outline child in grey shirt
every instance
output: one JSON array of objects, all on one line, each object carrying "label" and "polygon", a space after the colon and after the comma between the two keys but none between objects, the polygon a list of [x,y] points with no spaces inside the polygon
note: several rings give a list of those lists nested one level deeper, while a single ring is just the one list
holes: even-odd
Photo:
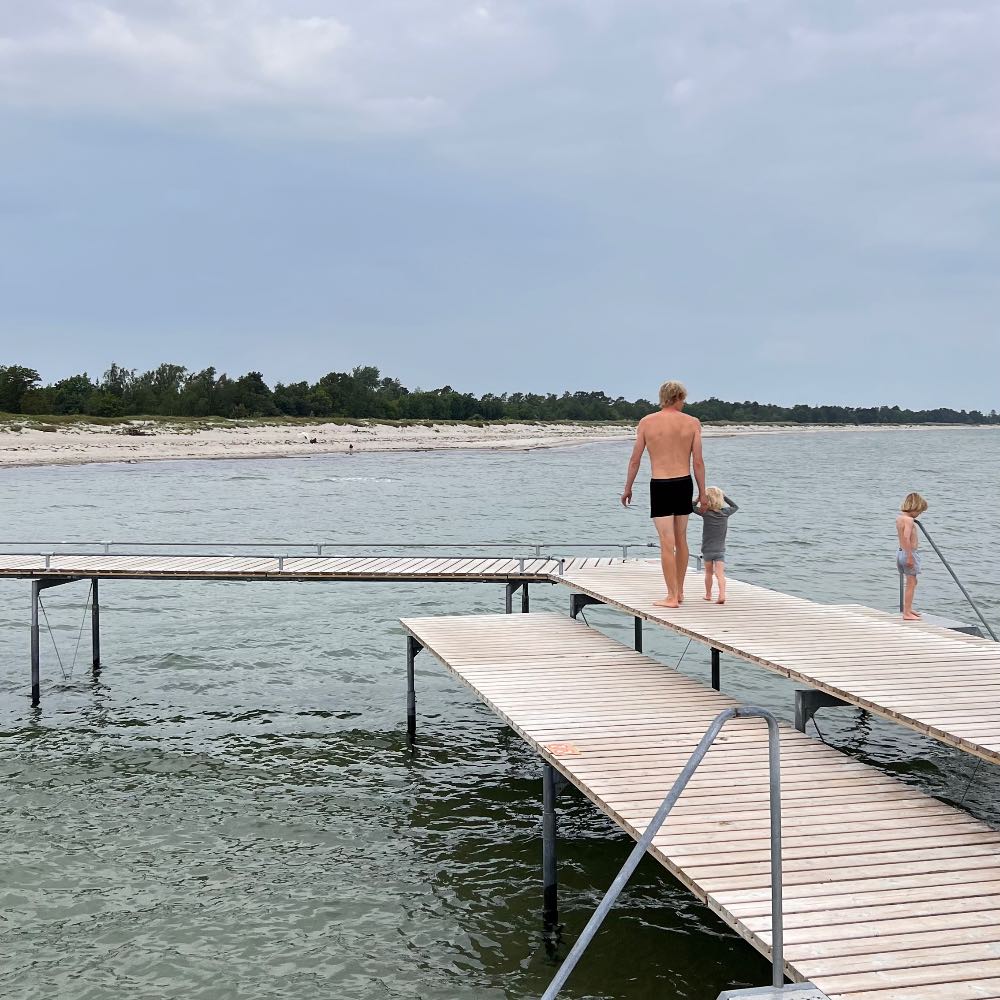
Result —
[{"label": "child in grey shirt", "polygon": [[704,561],[706,601],[712,601],[713,577],[718,583],[718,604],[725,604],[726,596],[726,585],[724,569],[725,555],[725,546],[729,517],[738,510],[738,505],[725,495],[719,487],[709,487],[706,491],[707,508],[703,514],[696,506],[693,512],[703,518],[702,556]]}]

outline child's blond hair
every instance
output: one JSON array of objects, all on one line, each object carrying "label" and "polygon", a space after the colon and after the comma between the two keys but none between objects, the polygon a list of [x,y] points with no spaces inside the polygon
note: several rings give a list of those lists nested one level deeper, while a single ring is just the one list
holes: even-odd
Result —
[{"label": "child's blond hair", "polygon": [[922,513],[928,509],[928,502],[918,493],[912,492],[907,495],[900,508],[903,513],[917,514]]},{"label": "child's blond hair", "polygon": [[706,489],[706,497],[708,510],[714,511],[718,511],[722,509],[724,505],[724,494],[722,489],[718,487],[713,486]]},{"label": "child's blond hair", "polygon": [[687,394],[686,388],[681,382],[671,380],[663,383],[660,388],[659,393],[659,400],[661,407],[671,406],[680,401],[686,400]]}]

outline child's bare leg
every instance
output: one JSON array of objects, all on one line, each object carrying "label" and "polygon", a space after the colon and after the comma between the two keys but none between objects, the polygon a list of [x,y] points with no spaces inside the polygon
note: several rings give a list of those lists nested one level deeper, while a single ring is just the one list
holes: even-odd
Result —
[{"label": "child's bare leg", "polygon": [[705,595],[704,600],[708,601],[712,601],[712,588],[714,576],[714,565],[712,560],[706,560],[704,564]]},{"label": "child's bare leg", "polygon": [[904,597],[903,616],[903,620],[919,620],[921,617],[918,613],[914,612],[912,607],[915,591],[917,584],[917,578],[914,574],[913,576],[906,576],[905,581]]},{"label": "child's bare leg", "polygon": [[726,584],[724,568],[724,562],[721,560],[716,560],[714,564],[715,576],[718,586],[718,591],[719,595],[717,604],[725,604],[726,598]]}]

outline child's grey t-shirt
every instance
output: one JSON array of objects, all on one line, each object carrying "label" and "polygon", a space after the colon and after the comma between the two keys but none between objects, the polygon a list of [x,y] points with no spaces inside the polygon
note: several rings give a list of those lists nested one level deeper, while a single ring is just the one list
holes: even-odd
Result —
[{"label": "child's grey t-shirt", "polygon": [[728,518],[740,508],[727,496],[723,497],[728,506],[718,511],[706,511],[702,513],[695,508],[694,512],[703,518],[702,555],[710,559],[712,554],[720,554],[724,552],[728,525]]}]

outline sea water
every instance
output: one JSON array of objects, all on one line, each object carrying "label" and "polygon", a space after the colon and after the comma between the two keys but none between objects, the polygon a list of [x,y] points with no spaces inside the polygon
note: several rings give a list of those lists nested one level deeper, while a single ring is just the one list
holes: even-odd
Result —
[{"label": "sea water", "polygon": [[[541,995],[553,971],[540,923],[540,771],[538,759],[429,656],[417,659],[419,749],[405,745],[404,643],[399,616],[502,611],[502,587],[482,584],[160,582],[101,583],[103,671],[91,677],[85,583],[48,590],[42,596],[55,644],[44,630],[42,710],[28,707],[29,584],[0,582],[0,991],[7,1000],[213,1000],[421,998],[435,1000],[524,1000]],[[0,477],[0,508],[7,540],[274,541],[411,542],[650,542],[642,476],[633,512],[619,506],[628,446],[603,444],[555,450],[336,455],[293,460],[184,462],[7,470]],[[893,609],[898,597],[893,517],[903,495],[916,488],[931,502],[925,521],[990,619],[1000,623],[998,431],[901,431],[717,437],[705,441],[710,480],[741,504],[729,530],[728,561],[732,576],[813,599]],[[565,997],[625,1000],[712,1000],[723,987],[767,983],[766,963],[653,862],[645,862],[567,987]],[[845,752],[992,822],[1000,818],[996,769],[854,709],[821,711],[821,734]],[[625,858],[632,843],[580,796],[560,799],[560,872],[564,954]],[[793,685],[753,666],[723,656],[723,690],[791,717]],[[972,613],[929,550],[916,606],[969,621]],[[646,652],[707,682],[708,651],[647,625]],[[607,609],[587,608],[589,623],[629,643],[632,621]],[[532,609],[566,611],[568,590],[533,585]]]}]

